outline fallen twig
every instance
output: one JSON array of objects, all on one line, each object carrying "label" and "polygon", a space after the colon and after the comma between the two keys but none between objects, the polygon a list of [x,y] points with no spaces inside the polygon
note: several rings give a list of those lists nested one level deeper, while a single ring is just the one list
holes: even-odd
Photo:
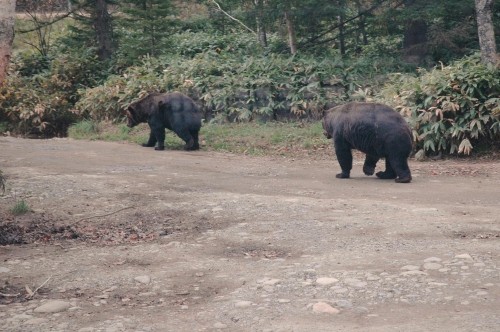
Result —
[{"label": "fallen twig", "polygon": [[[33,298],[34,295],[36,295],[37,291],[47,283],[52,277],[51,275],[49,278],[38,287],[32,292],[25,297],[28,299]],[[26,287],[27,291],[29,288],[27,285]]]},{"label": "fallen twig", "polygon": [[1,293],[0,291],[0,296],[5,297],[16,297],[20,295],[20,293],[14,294],[9,294]]},{"label": "fallen twig", "polygon": [[134,208],[134,206],[128,206],[130,207],[125,207],[118,210],[116,210],[116,211],[101,215],[97,215],[83,218],[76,221],[75,223],[78,223],[82,221],[90,219],[95,218],[103,217],[118,213],[119,212],[127,209]]}]

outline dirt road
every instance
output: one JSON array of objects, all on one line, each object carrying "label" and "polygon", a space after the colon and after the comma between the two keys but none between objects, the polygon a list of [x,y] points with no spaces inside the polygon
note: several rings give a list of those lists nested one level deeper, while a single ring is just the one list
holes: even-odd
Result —
[{"label": "dirt road", "polygon": [[[500,327],[500,163],[464,161],[411,162],[414,181],[409,185],[362,175],[362,160],[357,156],[351,180],[339,180],[334,177],[339,168],[333,157],[314,160],[252,157],[209,152],[157,151],[130,144],[77,141],[67,139],[35,140],[0,138],[0,168],[7,177],[8,192],[0,199],[3,238],[25,243],[0,246],[0,331],[330,331],[498,331]],[[18,200],[25,200],[33,211],[20,217],[8,212]]]}]

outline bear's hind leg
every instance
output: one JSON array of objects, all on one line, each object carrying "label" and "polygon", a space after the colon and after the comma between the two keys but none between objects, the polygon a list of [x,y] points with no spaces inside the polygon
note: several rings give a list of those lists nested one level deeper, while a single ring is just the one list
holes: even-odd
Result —
[{"label": "bear's hind leg", "polygon": [[199,150],[200,146],[199,145],[199,130],[191,130],[190,132],[192,136],[194,141],[193,145],[191,149],[194,150]]},{"label": "bear's hind leg", "polygon": [[386,166],[386,170],[382,172],[382,171],[376,173],[376,176],[381,179],[394,179],[398,176],[397,175],[391,164],[388,157],[387,156],[385,162]]},{"label": "bear's hind leg", "polygon": [[369,176],[373,175],[375,170],[376,165],[379,160],[379,158],[375,156],[367,154],[365,160],[363,167],[363,173]]},{"label": "bear's hind leg", "polygon": [[188,129],[185,128],[177,131],[176,132],[176,133],[181,139],[185,141],[184,150],[190,151],[188,150],[194,150],[195,140]]},{"label": "bear's hind leg", "polygon": [[406,158],[395,158],[390,160],[390,162],[397,176],[395,179],[395,182],[400,183],[407,183],[411,182],[412,178],[408,163]]}]

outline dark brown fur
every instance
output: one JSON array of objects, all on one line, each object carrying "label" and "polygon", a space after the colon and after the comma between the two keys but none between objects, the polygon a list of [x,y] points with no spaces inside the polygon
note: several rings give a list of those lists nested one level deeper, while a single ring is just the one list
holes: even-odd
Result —
[{"label": "dark brown fur", "polygon": [[330,109],[323,119],[323,127],[325,136],[333,140],[335,150],[342,172],[337,174],[337,178],[349,178],[352,167],[352,156],[351,149],[356,149],[365,153],[366,157],[363,170],[366,175],[373,175],[376,164],[381,157],[386,159],[386,171],[375,174],[381,179],[393,179],[397,182],[407,183],[412,179],[410,170],[407,161],[412,149],[412,141],[411,132],[404,118],[398,113],[386,105],[374,103],[350,103]]},{"label": "dark brown fur", "polygon": [[128,127],[134,127],[140,123],[147,122],[151,129],[149,139],[147,143],[142,145],[148,147],[153,147],[157,144],[156,150],[164,150],[165,128],[173,131],[182,139],[186,142],[184,149],[189,150],[195,150],[199,149],[199,141],[198,136],[201,125],[201,113],[198,107],[191,98],[183,94],[176,92],[163,94],[161,93],[153,93],[129,105],[126,114],[128,119],[127,124]]}]

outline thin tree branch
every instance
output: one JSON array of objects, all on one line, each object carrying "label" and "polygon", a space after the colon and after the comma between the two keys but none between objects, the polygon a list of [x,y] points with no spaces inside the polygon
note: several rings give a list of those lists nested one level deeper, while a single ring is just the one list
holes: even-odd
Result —
[{"label": "thin tree branch", "polygon": [[[83,8],[87,6],[90,2],[91,1],[86,1],[80,6],[74,9],[63,15],[59,16],[57,16],[54,20],[47,22],[38,24],[36,27],[30,29],[24,30],[16,30],[16,33],[18,33],[22,34],[31,32],[42,29],[43,28],[47,26],[51,25],[68,17]],[[34,21],[38,23],[38,20],[34,19],[34,17],[29,11],[28,14],[32,17]]]},{"label": "thin tree branch", "polygon": [[257,33],[250,28],[242,22],[239,20],[235,18],[221,8],[221,6],[214,0],[211,1],[217,6],[219,10],[231,19],[235,21],[241,25],[249,31],[257,36]]},{"label": "thin tree branch", "polygon": [[[382,0],[374,4],[369,8],[363,11],[358,13],[358,14],[339,23],[329,28],[325,31],[314,37],[299,44],[300,48],[314,42],[322,37],[335,30],[339,28],[340,26],[357,19],[362,16],[367,14],[373,11],[389,0]],[[396,6],[397,7],[401,6],[405,0],[401,0]]]}]

